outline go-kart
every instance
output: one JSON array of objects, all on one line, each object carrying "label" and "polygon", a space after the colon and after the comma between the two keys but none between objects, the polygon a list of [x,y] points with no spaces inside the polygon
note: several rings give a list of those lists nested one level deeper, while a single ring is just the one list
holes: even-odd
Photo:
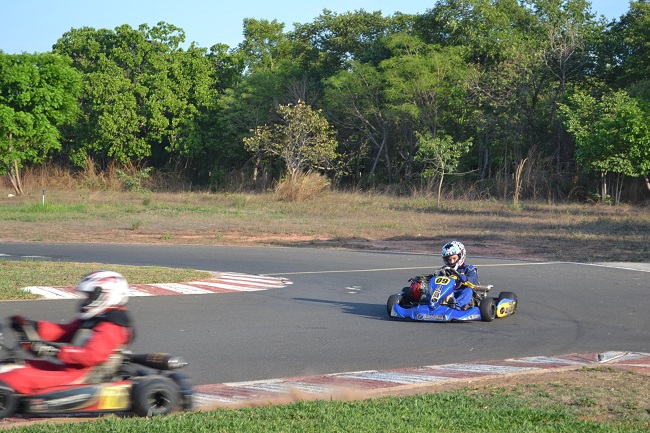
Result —
[{"label": "go-kart", "polygon": [[[133,354],[127,350],[113,355],[110,360],[94,369],[89,379],[81,383],[45,388],[34,394],[17,394],[0,382],[0,419],[15,416],[42,416],[68,414],[82,415],[87,414],[120,413],[144,416],[162,415],[178,410],[191,410],[193,390],[188,377],[182,373],[173,371],[188,365],[183,358],[163,353]],[[0,346],[7,356],[0,359],[0,373],[21,367],[29,357],[27,348],[39,339],[34,328],[25,327],[25,339],[18,340],[14,346],[5,345],[0,324]]]},{"label": "go-kart", "polygon": [[488,297],[487,295],[493,287],[492,285],[480,286],[468,282],[462,283],[473,290],[473,296],[471,301],[467,306],[461,307],[455,304],[453,292],[458,282],[459,274],[454,268],[446,267],[441,269],[433,275],[420,276],[409,279],[410,286],[403,288],[401,292],[390,296],[387,302],[387,313],[392,318],[434,322],[469,321],[481,321],[490,322],[497,318],[501,318],[515,313],[517,306],[517,297],[515,293],[507,291],[501,292],[497,298]]}]

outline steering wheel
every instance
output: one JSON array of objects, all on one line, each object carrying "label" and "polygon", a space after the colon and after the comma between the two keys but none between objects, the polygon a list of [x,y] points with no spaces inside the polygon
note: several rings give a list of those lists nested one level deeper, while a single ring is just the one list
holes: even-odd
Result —
[{"label": "steering wheel", "polygon": [[460,276],[459,272],[455,269],[451,267],[447,266],[445,266],[439,270],[439,272],[441,275],[450,276],[454,275],[458,277]]}]

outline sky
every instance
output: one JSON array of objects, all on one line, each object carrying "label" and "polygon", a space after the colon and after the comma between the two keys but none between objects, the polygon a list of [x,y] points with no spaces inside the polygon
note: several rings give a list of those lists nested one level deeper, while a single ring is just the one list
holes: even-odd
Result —
[{"label": "sky", "polygon": [[[411,14],[423,13],[435,6],[435,0],[230,0],[224,2],[215,0],[159,0],[153,1],[131,0],[0,0],[0,49],[8,54],[43,52],[50,51],[58,39],[66,32],[73,28],[91,27],[97,29],[113,29],[125,23],[136,29],[143,23],[151,27],[162,21],[183,29],[186,36],[186,46],[193,41],[200,47],[208,48],[217,43],[222,43],[234,47],[242,41],[243,19],[248,18],[276,20],[285,24],[284,31],[293,30],[293,23],[310,23],[325,9],[341,14],[362,9],[368,12],[381,11],[384,16],[399,12]],[[629,10],[629,0],[591,0],[592,12],[610,19],[618,18]]]}]

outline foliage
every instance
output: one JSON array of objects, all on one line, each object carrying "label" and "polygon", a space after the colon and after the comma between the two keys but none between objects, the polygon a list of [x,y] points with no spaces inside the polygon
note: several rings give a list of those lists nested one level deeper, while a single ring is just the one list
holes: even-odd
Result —
[{"label": "foliage", "polygon": [[[337,170],[337,187],[394,188],[405,191],[418,189],[417,134],[430,133],[435,139],[442,130],[457,144],[473,139],[468,153],[458,165],[464,190],[474,189],[479,197],[508,196],[520,162],[534,153],[525,170],[546,171],[544,188],[521,189],[524,198],[562,199],[591,188],[601,175],[593,170],[574,177],[580,151],[575,136],[562,121],[559,108],[571,94],[586,93],[598,99],[609,91],[623,90],[643,107],[650,104],[650,87],[648,58],[650,7],[647,0],[632,1],[628,13],[609,23],[595,16],[588,0],[441,0],[422,13],[385,16],[379,11],[350,11],[339,14],[326,9],[310,22],[294,24],[289,32],[281,21],[248,18],[243,21],[243,41],[233,48],[217,43],[208,48],[185,44],[185,31],[169,23],[141,24],[137,29],[124,24],[111,30],[85,27],[68,30],[54,45],[54,51],[80,73],[83,84],[80,94],[73,92],[80,121],[50,121],[51,133],[39,126],[41,139],[30,141],[30,146],[41,149],[23,162],[28,165],[54,161],[82,168],[90,157],[101,171],[121,163],[151,167],[181,177],[195,188],[268,189],[283,176],[282,164],[290,174],[300,163],[285,155],[255,152],[252,158],[246,143],[253,129],[270,139],[279,124],[289,125],[277,108],[301,101],[333,124],[345,171]],[[616,178],[629,200],[642,200],[650,194],[650,179],[645,190],[629,188],[637,181],[629,170],[620,170]],[[9,136],[6,126],[19,120],[5,108],[0,117],[5,146]],[[311,161],[298,170],[329,170],[327,161]],[[13,149],[25,140],[12,133]],[[19,160],[3,171],[18,172]],[[544,168],[534,167],[534,161],[544,161]],[[443,186],[453,192],[456,183]],[[22,112],[36,113],[28,106]]]},{"label": "foliage", "polygon": [[136,193],[147,193],[151,192],[151,191],[143,187],[140,180],[149,178],[152,167],[146,167],[145,169],[139,170],[135,176],[131,176],[127,174],[123,171],[118,169],[116,171],[119,177],[119,180],[123,183],[125,190]]},{"label": "foliage", "polygon": [[178,48],[185,38],[184,31],[172,25],[161,23],[151,28],[143,24],[136,30],[125,24],[113,30],[87,28],[73,29],[63,35],[55,45],[54,51],[73,58],[73,66],[83,73],[85,87],[81,101],[82,119],[71,133],[71,145],[68,150],[69,158],[77,165],[81,167],[88,156],[106,166],[108,162],[139,162],[148,157],[159,157],[163,155],[191,155],[199,138],[188,130],[201,108],[209,102],[213,92],[212,66],[204,50],[191,47],[186,52]]},{"label": "foliage", "polygon": [[298,100],[298,104],[279,105],[278,113],[282,122],[271,125],[264,125],[253,131],[254,135],[243,139],[248,151],[263,157],[278,157],[285,163],[289,178],[293,180],[298,174],[310,171],[325,171],[331,167],[337,156],[336,149],[337,144],[332,127],[325,118],[320,110],[314,110],[303,102]]},{"label": "foliage", "polygon": [[586,170],[600,173],[602,182],[601,198],[604,203],[608,193],[606,174],[611,173],[627,176],[641,176],[650,174],[650,126],[648,122],[650,111],[644,110],[637,101],[623,91],[606,94],[599,100],[586,93],[578,92],[569,99],[569,105],[560,106],[566,117],[567,129],[576,136],[576,157],[578,164]]},{"label": "foliage", "polygon": [[7,55],[0,51],[0,174],[8,173],[13,186],[17,194],[23,194],[19,171],[27,164],[39,164],[55,151],[61,148],[61,137],[60,128],[73,122],[78,114],[77,98],[80,88],[80,76],[71,66],[68,58],[50,53]]},{"label": "foliage", "polygon": [[441,133],[435,137],[428,132],[424,134],[416,133],[418,140],[418,150],[415,159],[422,164],[423,169],[421,175],[423,178],[428,179],[438,180],[437,197],[438,206],[440,205],[442,186],[445,175],[455,173],[460,161],[461,157],[468,152],[472,144],[472,139],[462,142],[454,142],[451,136]]}]

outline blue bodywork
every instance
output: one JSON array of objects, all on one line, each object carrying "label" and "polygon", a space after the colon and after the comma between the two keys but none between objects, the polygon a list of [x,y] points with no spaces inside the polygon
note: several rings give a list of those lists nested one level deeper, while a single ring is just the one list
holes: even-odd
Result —
[{"label": "blue bodywork", "polygon": [[417,304],[410,308],[405,308],[396,303],[393,306],[390,316],[398,318],[406,318],[419,321],[448,322],[453,321],[465,321],[482,320],[482,316],[478,307],[473,307],[466,310],[461,310],[440,305],[432,309],[428,304]]},{"label": "blue bodywork", "polygon": [[[387,310],[390,317],[395,318],[435,322],[468,321],[491,321],[495,318],[509,315],[515,312],[517,304],[516,294],[509,292],[504,292],[498,299],[488,298],[487,293],[493,286],[476,286],[470,283],[463,283],[474,291],[473,306],[466,309],[461,308],[454,304],[452,295],[458,282],[458,274],[452,269],[444,269],[436,275],[427,276],[424,280],[411,278],[410,282],[419,282],[420,286],[413,290],[413,286],[404,288],[402,292],[389,297],[387,304]],[[412,298],[415,290],[417,299]]]}]

